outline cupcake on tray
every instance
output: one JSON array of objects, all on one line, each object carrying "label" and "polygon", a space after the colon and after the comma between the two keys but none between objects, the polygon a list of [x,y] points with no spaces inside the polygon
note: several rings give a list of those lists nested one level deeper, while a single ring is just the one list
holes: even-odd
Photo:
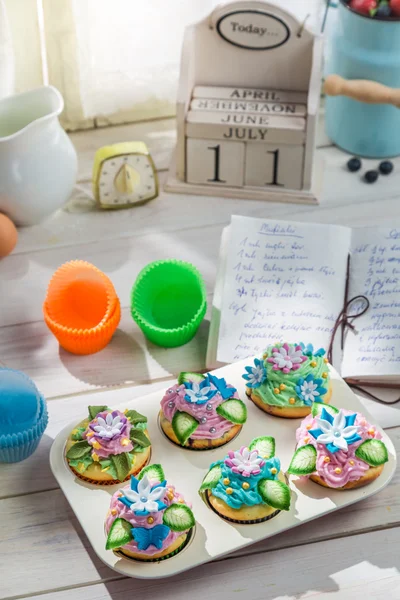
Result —
[{"label": "cupcake on tray", "polygon": [[248,524],[258,523],[271,519],[283,510],[290,510],[290,490],[280,469],[280,461],[275,456],[275,441],[273,437],[258,437],[251,442],[248,448],[243,446],[236,452],[230,451],[225,459],[212,463],[209,470],[202,483],[199,492],[204,501],[221,517],[233,523]]},{"label": "cupcake on tray", "polygon": [[341,490],[356,488],[366,485],[379,477],[383,471],[384,463],[388,461],[388,453],[380,432],[365,419],[362,414],[343,409],[339,410],[333,406],[323,406],[315,404],[312,409],[312,414],[305,418],[296,432],[297,448],[287,473],[308,477],[313,481],[325,487]]},{"label": "cupcake on tray", "polygon": [[240,399],[236,390],[233,386],[226,383],[225,379],[219,378],[209,373],[205,375],[192,373],[181,373],[176,384],[167,390],[161,402],[160,423],[162,430],[171,441],[181,446],[195,450],[205,450],[218,447],[227,443],[239,433],[247,418],[247,409],[245,405]]},{"label": "cupcake on tray", "polygon": [[105,406],[88,406],[89,416],[71,432],[66,445],[66,460],[71,470],[81,479],[97,485],[109,485],[125,481],[131,474],[136,475],[149,461],[151,449],[151,445],[148,435],[146,417],[133,410],[119,411],[110,409]]},{"label": "cupcake on tray", "polygon": [[107,536],[106,549],[118,551],[128,557],[138,560],[154,562],[167,559],[181,551],[186,545],[190,537],[195,521],[192,511],[181,494],[176,491],[173,485],[167,484],[161,465],[157,464],[145,467],[137,478],[131,477],[130,485],[123,487],[112,496],[110,508],[106,517],[105,528]]},{"label": "cupcake on tray", "polygon": [[254,403],[262,410],[273,415],[288,418],[301,418],[310,414],[313,403],[328,403],[332,393],[329,370],[328,360],[324,358],[325,350],[321,349],[315,351],[312,345],[283,343],[274,345],[267,348],[261,359],[255,358],[254,365],[246,367],[246,373],[242,376],[246,381],[246,393]]}]

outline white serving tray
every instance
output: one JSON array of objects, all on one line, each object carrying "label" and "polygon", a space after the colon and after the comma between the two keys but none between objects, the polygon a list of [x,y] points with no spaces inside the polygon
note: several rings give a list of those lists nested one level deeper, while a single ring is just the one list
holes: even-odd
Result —
[{"label": "white serving tray", "polygon": [[[242,362],[226,366],[213,372],[235,386],[248,407],[248,419],[241,432],[231,443],[218,449],[199,452],[182,449],[173,444],[165,438],[158,425],[158,413],[163,392],[158,392],[116,408],[134,408],[148,417],[148,428],[152,443],[151,463],[161,463],[168,479],[192,506],[196,521],[195,532],[186,548],[176,556],[159,563],[148,563],[122,558],[110,550],[105,550],[104,522],[112,494],[126,483],[102,488],[86,483],[75,477],[68,467],[64,457],[64,447],[70,431],[86,416],[81,416],[61,431],[55,439],[50,452],[50,462],[53,473],[76,515],[96,553],[104,563],[121,574],[133,577],[149,579],[166,577],[174,575],[280,533],[364,499],[382,490],[390,481],[396,469],[396,456],[393,444],[385,432],[381,431],[389,453],[389,459],[381,476],[368,486],[359,489],[344,491],[329,490],[311,481],[289,476],[292,495],[291,509],[287,512],[282,512],[269,521],[260,524],[246,525],[235,525],[221,519],[206,506],[198,494],[198,489],[211,462],[223,458],[229,449],[237,449],[257,436],[272,435],[276,440],[276,456],[280,458],[283,472],[288,468],[295,446],[295,431],[301,420],[277,418],[264,413],[250,401],[246,400],[243,375],[245,365],[251,363],[249,359]],[[333,395],[331,404],[363,413],[368,420],[373,421],[358,399],[336,372],[332,370]]]}]

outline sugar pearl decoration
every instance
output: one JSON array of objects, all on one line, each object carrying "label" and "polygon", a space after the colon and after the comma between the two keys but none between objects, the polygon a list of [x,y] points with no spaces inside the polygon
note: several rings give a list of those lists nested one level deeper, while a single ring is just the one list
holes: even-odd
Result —
[{"label": "sugar pearl decoration", "polygon": [[294,405],[296,401],[294,397],[292,397],[289,399],[289,403],[293,405],[293,403]]},{"label": "sugar pearl decoration", "polygon": [[170,492],[167,493],[167,499],[171,501],[172,501],[174,497],[174,493],[170,491]]},{"label": "sugar pearl decoration", "polygon": [[124,446],[126,446],[130,444],[130,440],[127,438],[123,438],[121,441],[121,445]]},{"label": "sugar pearl decoration", "polygon": [[286,389],[286,385],[282,383],[281,383],[279,387],[280,390],[283,391]]},{"label": "sugar pearl decoration", "polygon": [[209,411],[213,410],[212,409],[212,405],[211,404],[207,404],[206,406],[206,410]]},{"label": "sugar pearl decoration", "polygon": [[216,432],[216,428],[215,427],[211,427],[209,431],[211,432],[209,433],[215,433]]},{"label": "sugar pearl decoration", "polygon": [[273,475],[277,474],[277,470],[275,467],[271,469],[271,474],[273,474]]},{"label": "sugar pearl decoration", "polygon": [[315,367],[317,366],[317,362],[315,361],[311,361],[310,365],[311,367]]},{"label": "sugar pearl decoration", "polygon": [[312,426],[311,424],[307,424],[306,427],[307,430],[309,430],[313,427]]},{"label": "sugar pearl decoration", "polygon": [[328,377],[328,373],[327,372],[323,372],[322,374],[322,378],[326,379]]},{"label": "sugar pearl decoration", "polygon": [[248,482],[244,482],[242,485],[242,488],[245,490],[249,489],[250,485]]},{"label": "sugar pearl decoration", "polygon": [[276,394],[280,394],[280,389],[278,388],[274,388],[274,393]]},{"label": "sugar pearl decoration", "polygon": [[114,507],[111,511],[111,513],[113,516],[117,515],[117,511],[118,512]]},{"label": "sugar pearl decoration", "polygon": [[178,500],[178,504],[179,503],[183,504],[184,502],[184,500],[181,496]]},{"label": "sugar pearl decoration", "polygon": [[168,407],[171,408],[175,407],[174,406],[174,402],[173,401],[169,401],[168,403]]},{"label": "sugar pearl decoration", "polygon": [[330,458],[329,456],[325,456],[324,461],[325,463],[329,463],[330,462]]},{"label": "sugar pearl decoration", "polygon": [[147,519],[147,523],[150,524],[152,524],[154,522],[154,518],[151,516],[150,515]]},{"label": "sugar pearl decoration", "polygon": [[335,468],[334,470],[336,474],[340,474],[342,471],[343,470],[339,467]]},{"label": "sugar pearl decoration", "polygon": [[226,488],[226,492],[229,496],[230,495],[233,493],[233,489],[231,487],[227,487],[229,488]]},{"label": "sugar pearl decoration", "polygon": [[371,427],[368,431],[368,434],[372,436],[375,434],[375,430],[372,428]]},{"label": "sugar pearl decoration", "polygon": [[349,460],[349,463],[352,467],[355,463],[355,461],[353,460]]},{"label": "sugar pearl decoration", "polygon": [[201,418],[200,421],[201,424],[205,424],[207,422],[207,418],[205,416]]},{"label": "sugar pearl decoration", "polygon": [[326,358],[324,358],[324,363],[327,364],[329,363],[329,360]]},{"label": "sugar pearl decoration", "polygon": [[226,486],[230,484],[230,482],[229,478],[224,478],[223,480],[223,484]]}]

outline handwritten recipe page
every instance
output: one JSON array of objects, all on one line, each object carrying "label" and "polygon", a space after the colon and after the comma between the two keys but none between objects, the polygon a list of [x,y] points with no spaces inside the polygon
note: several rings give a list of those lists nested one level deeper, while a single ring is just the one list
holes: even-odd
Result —
[{"label": "handwritten recipe page", "polygon": [[342,365],[342,376],[347,377],[372,379],[392,378],[396,381],[400,380],[400,228],[368,228],[352,230],[350,282],[349,293],[350,298],[360,294],[367,296],[370,302],[370,309],[355,321],[356,333],[347,332]]},{"label": "handwritten recipe page", "polygon": [[277,341],[304,341],[318,347],[328,347],[333,326],[344,303],[348,255],[351,243],[351,230],[345,227],[258,219],[234,216],[230,227],[226,261],[217,353],[217,362],[226,363],[235,362],[261,353],[266,346]]}]

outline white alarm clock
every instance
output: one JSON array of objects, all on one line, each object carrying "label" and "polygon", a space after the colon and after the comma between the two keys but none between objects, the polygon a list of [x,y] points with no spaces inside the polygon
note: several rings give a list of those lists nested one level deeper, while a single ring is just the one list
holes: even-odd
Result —
[{"label": "white alarm clock", "polygon": [[100,207],[107,209],[124,208],[143,203],[153,199],[158,196],[158,179],[154,163],[145,143],[141,142],[126,142],[100,148],[95,155],[93,171],[93,193]]}]

